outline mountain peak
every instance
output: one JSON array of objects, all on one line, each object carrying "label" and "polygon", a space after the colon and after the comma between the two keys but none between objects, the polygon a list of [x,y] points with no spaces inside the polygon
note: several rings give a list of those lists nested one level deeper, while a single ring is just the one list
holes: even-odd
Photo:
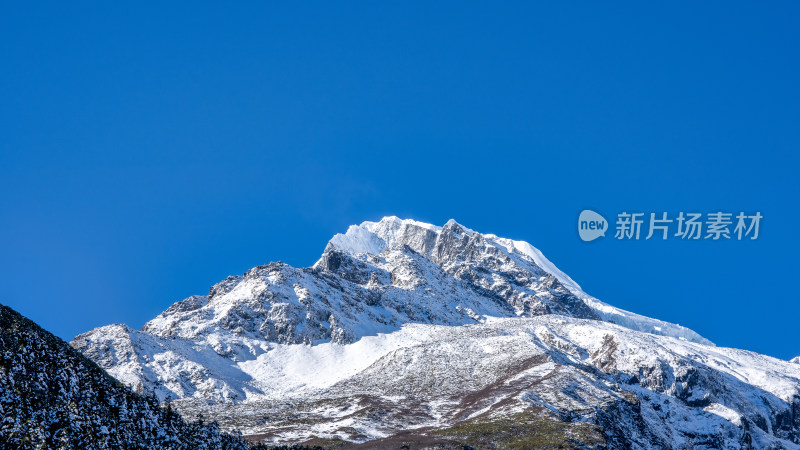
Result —
[{"label": "mountain peak", "polygon": [[517,253],[531,260],[538,266],[555,277],[560,282],[573,291],[582,293],[580,286],[548,260],[539,250],[527,242],[498,237],[494,234],[482,234],[464,226],[453,219],[448,220],[443,227],[410,219],[401,219],[395,216],[387,216],[377,222],[367,221],[349,227],[346,233],[334,235],[326,248],[332,247],[353,255],[363,254],[378,255],[386,249],[399,247],[405,245],[424,255],[430,255],[438,238],[443,233],[450,235],[448,240],[452,241],[452,235],[478,236],[486,240],[510,253]]},{"label": "mountain peak", "polygon": [[[144,325],[140,332],[119,326],[104,327],[79,336],[72,344],[128,384],[149,386],[160,396],[192,397],[236,402],[256,394],[260,388],[243,382],[239,369],[229,368],[230,362],[246,364],[275,345],[303,344],[312,346],[355,343],[366,337],[395,332],[407,326],[423,324],[445,326],[475,325],[499,318],[518,318],[553,315],[610,322],[635,330],[707,344],[712,344],[690,329],[617,309],[584,293],[577,284],[528,243],[476,232],[452,220],[440,226],[392,216],[351,226],[344,234],[333,235],[319,261],[313,267],[297,268],[278,262],[252,268],[242,275],[231,276],[211,287],[207,296],[193,296],[176,303]],[[192,350],[199,341],[212,350],[201,354]],[[167,351],[168,359],[158,363],[154,356]],[[193,369],[199,369],[204,375],[198,377]]]},{"label": "mountain peak", "polygon": [[335,234],[328,243],[343,251],[354,254],[363,253],[377,255],[387,248],[392,248],[398,245],[406,244],[416,236],[435,236],[441,231],[441,227],[411,219],[401,219],[395,216],[387,216],[377,222],[367,221],[363,222],[359,225],[351,225],[345,234]]}]

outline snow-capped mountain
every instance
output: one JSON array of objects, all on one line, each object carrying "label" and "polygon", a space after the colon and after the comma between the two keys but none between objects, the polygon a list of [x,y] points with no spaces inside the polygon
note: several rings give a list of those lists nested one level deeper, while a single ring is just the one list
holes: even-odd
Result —
[{"label": "snow-capped mountain", "polygon": [[[740,350],[718,348],[692,330],[615,308],[592,297],[528,243],[476,232],[451,221],[441,227],[389,216],[378,222],[365,222],[333,237],[314,266],[300,269],[277,262],[257,267],[240,276],[230,277],[212,287],[207,296],[193,296],[176,303],[137,331],[123,325],[108,325],[76,337],[71,344],[133,389],[172,399],[185,414],[200,413],[271,442],[303,442],[314,436],[386,447],[406,439],[423,445],[468,443],[485,438],[501,448],[509,437],[504,420],[528,429],[512,435],[592,446],[625,447],[727,446],[733,448],[774,445],[795,448],[800,441],[800,365]],[[470,433],[495,426],[496,432]]]}]

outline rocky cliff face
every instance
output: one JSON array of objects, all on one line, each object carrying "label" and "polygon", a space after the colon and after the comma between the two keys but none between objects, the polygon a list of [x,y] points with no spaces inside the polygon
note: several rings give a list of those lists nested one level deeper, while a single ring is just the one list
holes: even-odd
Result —
[{"label": "rocky cliff face", "polygon": [[301,270],[278,262],[258,267],[214,285],[207,296],[194,296],[178,302],[137,331],[121,325],[103,327],[77,337],[71,344],[126,384],[164,398],[171,397],[182,412],[219,418],[223,424],[274,443],[301,442],[314,436],[381,447],[409,439],[422,445],[511,445],[509,439],[529,439],[522,444],[623,447],[797,447],[800,421],[800,366],[739,350],[717,348],[690,329],[620,310],[589,296],[530,244],[472,231],[451,220],[442,227],[390,217],[377,222],[366,222],[332,238],[317,263]]},{"label": "rocky cliff face", "polygon": [[64,448],[99,449],[126,448],[149,449],[243,449],[247,447],[239,439],[220,432],[216,424],[186,423],[173,409],[160,407],[156,399],[135,394],[67,344],[7,307],[0,304],[0,435],[0,448]]}]

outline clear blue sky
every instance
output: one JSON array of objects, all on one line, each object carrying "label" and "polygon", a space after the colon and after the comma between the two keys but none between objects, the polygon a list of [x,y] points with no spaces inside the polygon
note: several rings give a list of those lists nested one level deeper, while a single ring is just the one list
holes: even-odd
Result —
[{"label": "clear blue sky", "polygon": [[[572,2],[395,3],[231,2],[32,4],[6,3],[0,12],[0,283],[0,299],[66,340],[97,326],[121,321],[137,328],[181,297],[205,293],[215,281],[277,259],[300,267],[314,263],[331,235],[353,224],[391,214],[441,224],[451,217],[473,229],[532,242],[590,293],[616,306],[688,326],[721,345],[745,348],[784,358],[800,354],[798,275],[800,100],[800,12],[796,2],[692,2],[664,4]],[[757,242],[580,241],[576,228],[577,214],[586,207],[614,216],[618,211],[760,211],[764,217]]]}]

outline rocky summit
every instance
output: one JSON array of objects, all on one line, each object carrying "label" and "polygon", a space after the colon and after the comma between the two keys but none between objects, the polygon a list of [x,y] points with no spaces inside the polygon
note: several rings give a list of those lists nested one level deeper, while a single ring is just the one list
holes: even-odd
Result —
[{"label": "rocky summit", "polygon": [[331,238],[315,265],[299,269],[279,262],[260,266],[212,286],[207,295],[195,295],[174,304],[137,331],[124,325],[107,325],[76,337],[70,344],[137,393],[153,394],[191,418],[198,415],[217,420],[224,429],[241,430],[250,440],[275,445],[308,445],[363,448],[431,447],[524,448],[548,447],[619,448],[800,448],[800,365],[741,350],[717,347],[690,329],[616,308],[591,296],[528,243],[473,231],[451,220],[441,227],[389,216],[377,222],[365,222]]}]

